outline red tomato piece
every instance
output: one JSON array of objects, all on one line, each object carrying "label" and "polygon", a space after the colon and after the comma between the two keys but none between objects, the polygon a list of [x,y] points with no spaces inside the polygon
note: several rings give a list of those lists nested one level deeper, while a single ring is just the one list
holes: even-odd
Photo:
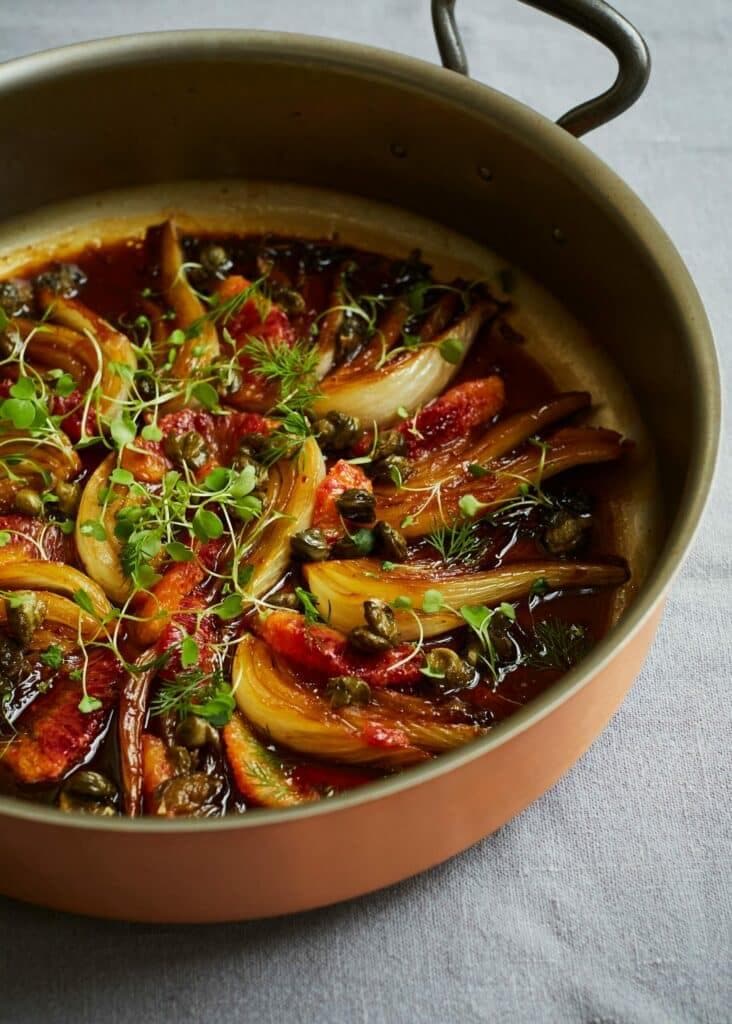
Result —
[{"label": "red tomato piece", "polygon": [[87,757],[106,724],[109,711],[116,697],[123,670],[111,652],[106,650],[94,650],[90,653],[86,679],[87,693],[101,702],[101,708],[90,712],[82,712],[78,706],[83,693],[80,681],[71,680],[62,670],[56,677],[50,690],[39,696],[21,716],[17,726],[18,732],[5,751],[2,761],[19,781],[26,783],[46,783],[60,780]]},{"label": "red tomato piece", "polygon": [[342,532],[340,516],[335,503],[337,498],[348,489],[358,489],[373,492],[373,485],[360,466],[339,459],[332,467],[316,490],[312,524],[325,532],[327,537],[332,540]]},{"label": "red tomato piece", "polygon": [[74,560],[74,546],[73,539],[64,535],[58,526],[41,518],[29,517],[12,513],[0,516],[0,531],[9,532],[11,536],[10,542],[0,548],[0,562],[24,559],[38,559],[69,562]]},{"label": "red tomato piece", "polygon": [[406,437],[409,457],[416,458],[427,454],[435,449],[467,436],[470,431],[492,419],[501,409],[505,400],[505,390],[503,380],[496,375],[455,386],[425,406],[415,417],[400,424],[397,429]]},{"label": "red tomato piece", "polygon": [[405,643],[385,652],[372,655],[361,654],[351,649],[345,636],[325,625],[309,624],[297,613],[283,611],[272,613],[262,620],[259,629],[261,636],[276,653],[291,661],[297,667],[319,676],[355,675],[373,686],[402,686],[413,685],[421,679],[422,656],[418,655],[400,665],[414,650],[413,645]]}]

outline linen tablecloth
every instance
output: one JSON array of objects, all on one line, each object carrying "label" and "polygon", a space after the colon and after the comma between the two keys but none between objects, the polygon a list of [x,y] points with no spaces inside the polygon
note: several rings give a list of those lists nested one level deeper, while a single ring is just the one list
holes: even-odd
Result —
[{"label": "linen tablecloth", "polygon": [[[729,600],[732,502],[729,443],[722,455],[714,499],[684,571],[672,591],[658,639],[633,691],[606,733],[559,785],[498,834],[419,878],[348,904],[276,921],[201,927],[138,926],[91,921],[0,900],[0,1021],[90,1024],[184,1021],[329,1022],[583,1022],[587,1024],[732,1020],[730,969],[730,680],[732,676]],[[634,188],[666,227],[691,269],[712,319],[723,361],[729,364],[732,342],[730,234],[732,207],[732,6],[728,0],[616,0],[646,36],[655,61],[650,87],[639,105],[586,141]],[[0,0],[0,59],[102,35],[173,28],[226,26],[282,29],[346,38],[436,60],[427,0],[374,0],[362,4],[305,0],[24,0]],[[614,74],[614,61],[594,41],[512,0],[462,0],[458,7],[473,75],[553,116],[606,87]],[[37,131],[42,131],[42,111],[28,111]]]}]

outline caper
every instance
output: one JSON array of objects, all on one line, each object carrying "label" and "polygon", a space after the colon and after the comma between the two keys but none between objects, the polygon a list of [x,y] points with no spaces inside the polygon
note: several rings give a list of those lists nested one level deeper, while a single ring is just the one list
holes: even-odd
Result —
[{"label": "caper", "polygon": [[361,535],[358,539],[358,543],[351,536],[347,534],[336,541],[332,547],[330,554],[333,559],[340,560],[344,560],[360,558],[370,553],[371,548],[373,545],[373,536],[370,530],[361,530]]},{"label": "caper", "polygon": [[33,291],[30,282],[16,279],[0,282],[0,309],[9,317],[17,316],[29,311],[33,301]]},{"label": "caper", "polygon": [[396,562],[402,562],[407,558],[408,549],[406,540],[401,532],[389,524],[383,521],[378,521],[373,529],[378,553],[386,560]]},{"label": "caper", "polygon": [[268,438],[266,434],[259,432],[251,432],[241,436],[239,443],[240,451],[256,456],[266,448],[268,443]]},{"label": "caper", "polygon": [[354,353],[364,341],[368,332],[368,325],[364,317],[348,309],[343,314],[337,337],[338,358],[343,359]]},{"label": "caper", "polygon": [[178,776],[164,782],[159,786],[155,794],[157,815],[178,816],[200,815],[205,813],[207,803],[221,790],[223,780],[202,772],[197,772],[186,775]]},{"label": "caper", "polygon": [[13,502],[15,510],[25,515],[33,517],[40,517],[43,513],[43,501],[41,495],[36,491],[31,488],[21,488],[14,496]]},{"label": "caper", "polygon": [[232,262],[225,248],[218,244],[213,243],[205,245],[201,249],[199,259],[206,273],[212,277],[223,278],[232,265]]},{"label": "caper", "polygon": [[264,248],[259,250],[256,256],[256,263],[258,272],[263,276],[269,276],[275,266],[277,255],[276,251],[271,249]]},{"label": "caper", "polygon": [[360,422],[357,418],[338,411],[331,411],[326,416],[315,421],[313,428],[323,449],[327,451],[339,451],[350,447],[357,439],[361,432]]},{"label": "caper", "polygon": [[188,748],[173,742],[168,748],[167,753],[168,760],[176,775],[183,775],[191,772],[194,767],[194,762],[197,756],[188,749]]},{"label": "caper", "polygon": [[395,644],[399,638],[393,610],[386,602],[378,599],[368,599],[363,603],[364,617],[367,625],[372,632],[388,640],[390,644]]},{"label": "caper", "polygon": [[178,743],[189,749],[197,749],[210,745],[216,747],[220,746],[220,739],[218,731],[205,719],[200,716],[191,714],[181,721],[176,730],[175,736]]},{"label": "caper", "polygon": [[437,647],[429,651],[426,656],[427,669],[434,675],[441,677],[445,685],[451,689],[467,687],[475,680],[475,668],[465,661],[452,649],[445,647]]},{"label": "caper", "polygon": [[2,690],[5,682],[12,684],[17,681],[21,673],[23,665],[22,651],[16,641],[4,634],[0,634],[0,690]]},{"label": "caper", "polygon": [[366,704],[370,700],[371,694],[370,688],[366,682],[356,676],[350,675],[333,677],[328,680],[326,693],[333,708],[337,708],[354,704]]},{"label": "caper", "polygon": [[117,812],[114,806],[109,803],[87,799],[66,791],[62,791],[59,795],[58,801],[58,805],[61,810],[67,813],[79,813],[98,816],[115,816]]},{"label": "caper", "polygon": [[6,334],[0,332],[0,357],[6,359],[14,357],[17,346],[17,341]]},{"label": "caper", "polygon": [[365,467],[368,476],[376,483],[400,486],[408,477],[412,470],[412,465],[409,459],[404,456],[396,455],[390,455],[373,461]]},{"label": "caper", "polygon": [[250,467],[254,470],[254,475],[255,487],[260,487],[264,485],[268,478],[268,468],[256,460],[253,455],[245,450],[240,450],[232,462],[232,467],[238,471],[242,471]]},{"label": "caper", "polygon": [[58,481],[55,486],[54,490],[58,499],[57,506],[58,510],[67,516],[72,517],[76,514],[79,504],[81,496],[81,488],[79,484],[62,481]]},{"label": "caper", "polygon": [[267,598],[267,603],[275,607],[289,610],[300,611],[300,602],[296,594],[291,591],[282,591]]},{"label": "caper", "polygon": [[79,770],[69,777],[64,786],[64,790],[73,794],[91,799],[113,800],[117,794],[117,788],[113,782],[100,772],[89,770]]},{"label": "caper", "polygon": [[137,373],[134,381],[135,389],[140,399],[144,401],[150,401],[155,398],[157,391],[156,385],[152,375]]},{"label": "caper", "polygon": [[483,648],[481,644],[477,639],[468,644],[463,653],[464,660],[473,668],[477,668],[483,655]]},{"label": "caper", "polygon": [[378,436],[374,453],[374,461],[393,455],[402,455],[406,454],[407,448],[407,440],[405,436],[401,431],[391,429],[383,432]]},{"label": "caper", "polygon": [[292,536],[290,543],[292,556],[299,561],[317,562],[327,559],[330,553],[330,549],[327,539],[321,530],[317,528],[309,528]]},{"label": "caper", "polygon": [[374,495],[365,490],[354,488],[349,488],[336,498],[335,503],[338,512],[345,518],[358,522],[371,522],[374,517],[376,502]]},{"label": "caper", "polygon": [[549,552],[556,555],[565,555],[576,551],[581,545],[591,527],[591,518],[575,516],[564,510],[560,510],[553,516],[552,520],[543,537],[543,543]]},{"label": "caper", "polygon": [[508,662],[512,660],[515,654],[515,647],[510,635],[511,620],[499,611],[496,611],[491,618],[489,626],[489,634],[496,654],[501,661]]},{"label": "caper", "polygon": [[40,274],[36,280],[38,287],[70,299],[78,293],[79,289],[86,283],[87,277],[81,268],[71,263],[57,264],[54,268]]},{"label": "caper", "polygon": [[392,647],[392,643],[383,636],[375,633],[365,627],[356,627],[350,631],[348,638],[351,645],[358,650],[367,653],[377,653],[386,651]]},{"label": "caper", "polygon": [[17,592],[6,600],[7,606],[7,622],[9,633],[17,639],[23,650],[29,646],[36,630],[43,623],[46,613],[46,604],[36,593],[30,591],[26,592]]},{"label": "caper", "polygon": [[163,446],[165,454],[170,458],[173,463],[182,468],[187,467],[193,469],[200,469],[208,459],[208,448],[202,436],[194,431],[190,431],[178,436],[171,433],[166,436]]},{"label": "caper", "polygon": [[306,308],[306,303],[302,295],[296,290],[280,284],[273,283],[270,290],[271,297],[275,301],[290,315],[298,315],[303,313]]}]

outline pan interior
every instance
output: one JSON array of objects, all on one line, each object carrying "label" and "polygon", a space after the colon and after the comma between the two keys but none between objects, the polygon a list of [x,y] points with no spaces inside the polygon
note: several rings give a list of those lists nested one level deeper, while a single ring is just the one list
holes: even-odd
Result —
[{"label": "pan interior", "polygon": [[615,622],[634,597],[655,560],[662,532],[661,508],[653,444],[627,380],[584,324],[523,268],[512,266],[495,252],[435,222],[387,204],[329,190],[280,183],[228,181],[178,183],[108,192],[49,206],[0,226],[0,280],[45,260],[70,258],[86,245],[102,245],[132,237],[141,237],[148,226],[172,217],[184,232],[265,233],[337,240],[399,258],[418,248],[441,281],[459,277],[496,282],[498,272],[511,267],[515,281],[508,320],[525,339],[526,351],[548,369],[559,390],[588,390],[594,398],[589,421],[618,431],[635,442],[621,481],[614,480],[608,498],[620,549],[632,569],[629,582],[615,593],[612,615]]}]

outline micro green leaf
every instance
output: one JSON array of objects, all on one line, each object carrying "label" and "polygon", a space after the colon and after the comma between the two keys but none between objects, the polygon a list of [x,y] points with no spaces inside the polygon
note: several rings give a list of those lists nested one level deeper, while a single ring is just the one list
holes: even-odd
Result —
[{"label": "micro green leaf", "polygon": [[210,510],[203,507],[199,507],[194,516],[192,522],[192,528],[195,535],[199,540],[204,541],[218,538],[223,534],[224,528],[223,524],[218,515]]}]

